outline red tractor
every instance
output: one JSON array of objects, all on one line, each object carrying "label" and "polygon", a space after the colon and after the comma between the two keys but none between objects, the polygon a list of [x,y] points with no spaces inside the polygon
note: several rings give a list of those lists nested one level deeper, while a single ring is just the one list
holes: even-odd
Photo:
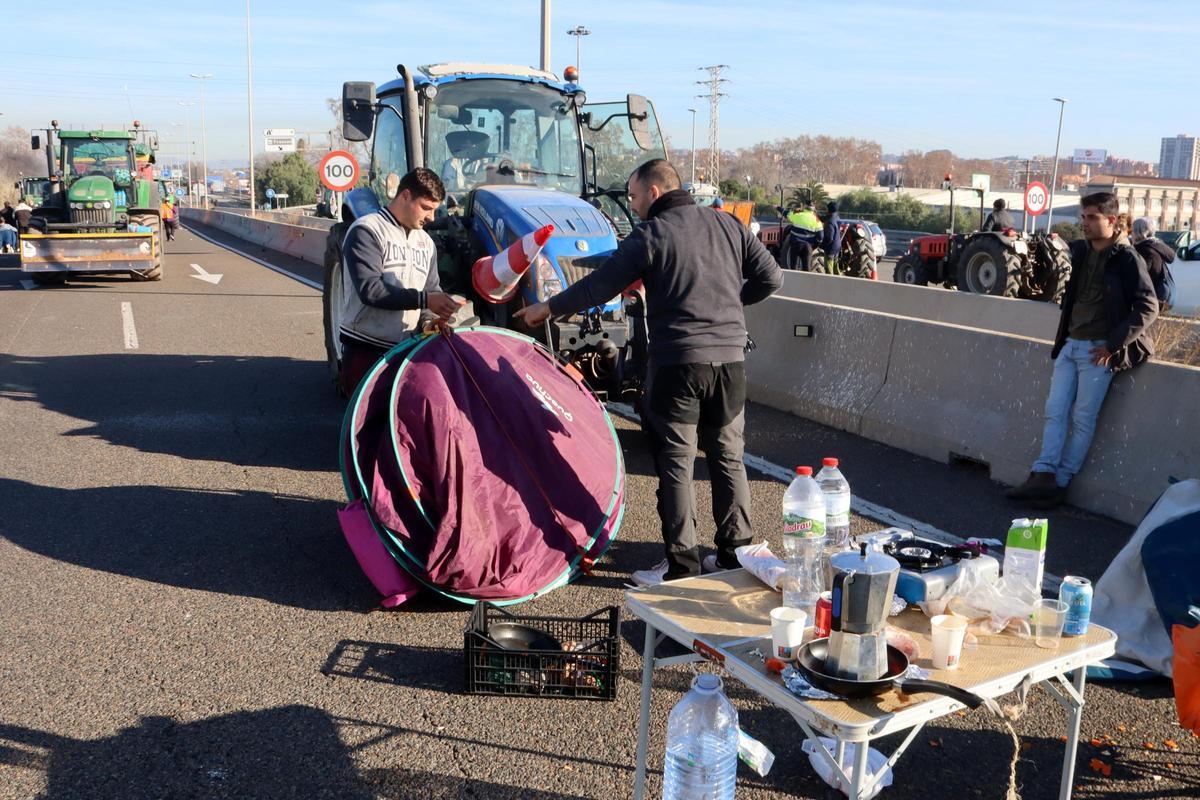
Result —
[{"label": "red tractor", "polygon": [[1071,263],[1067,245],[1057,234],[1037,232],[1027,236],[1010,228],[1004,231],[930,235],[915,238],[896,264],[893,276],[894,282],[918,285],[940,285],[962,291],[1008,297],[1060,302],[1071,272]]}]

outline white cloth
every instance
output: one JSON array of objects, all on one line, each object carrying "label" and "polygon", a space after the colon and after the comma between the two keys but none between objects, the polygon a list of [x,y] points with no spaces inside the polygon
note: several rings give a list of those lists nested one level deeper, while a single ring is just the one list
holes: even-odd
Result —
[{"label": "white cloth", "polygon": [[1146,578],[1141,556],[1141,548],[1147,536],[1159,527],[1187,514],[1200,510],[1200,479],[1189,479],[1169,487],[1142,521],[1131,538],[1110,564],[1095,586],[1091,620],[1117,633],[1116,653],[1118,657],[1137,661],[1169,677],[1172,673],[1173,644],[1162,621]]}]

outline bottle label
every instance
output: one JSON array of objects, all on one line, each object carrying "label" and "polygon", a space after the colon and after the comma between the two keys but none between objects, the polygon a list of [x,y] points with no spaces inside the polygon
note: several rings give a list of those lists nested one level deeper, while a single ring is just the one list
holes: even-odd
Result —
[{"label": "bottle label", "polygon": [[791,514],[785,514],[783,518],[783,531],[785,535],[801,538],[816,538],[825,536],[826,520],[809,518]]},{"label": "bottle label", "polygon": [[827,526],[833,528],[848,527],[850,520],[850,496],[846,494],[826,494],[826,518]]}]

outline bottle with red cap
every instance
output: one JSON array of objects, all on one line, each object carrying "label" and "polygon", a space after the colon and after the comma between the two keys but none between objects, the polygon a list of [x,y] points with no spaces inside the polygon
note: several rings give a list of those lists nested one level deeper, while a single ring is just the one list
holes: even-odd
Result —
[{"label": "bottle with red cap", "polygon": [[826,539],[825,532],[826,514],[825,501],[820,488],[812,476],[812,467],[798,466],[795,477],[784,494],[782,505],[784,554],[788,569],[783,581],[783,605],[804,609],[812,621],[818,596],[824,589],[824,572],[822,564]]},{"label": "bottle with red cap", "polygon": [[846,549],[850,544],[850,522],[851,492],[849,484],[839,469],[839,459],[830,457],[825,457],[822,468],[815,477],[824,495],[826,507],[826,534],[829,548]]}]

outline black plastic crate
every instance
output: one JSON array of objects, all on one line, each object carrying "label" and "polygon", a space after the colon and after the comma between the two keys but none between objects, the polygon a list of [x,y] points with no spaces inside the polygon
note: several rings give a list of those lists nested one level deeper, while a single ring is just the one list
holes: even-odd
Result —
[{"label": "black plastic crate", "polygon": [[[603,700],[615,700],[617,693],[617,679],[619,672],[619,608],[608,606],[582,618],[526,616],[514,614],[484,601],[476,604],[464,634],[464,642],[467,694],[516,695]],[[547,635],[562,647],[556,650],[550,643],[539,649],[517,650],[502,648],[488,635],[494,625],[503,623],[522,625]]]}]

